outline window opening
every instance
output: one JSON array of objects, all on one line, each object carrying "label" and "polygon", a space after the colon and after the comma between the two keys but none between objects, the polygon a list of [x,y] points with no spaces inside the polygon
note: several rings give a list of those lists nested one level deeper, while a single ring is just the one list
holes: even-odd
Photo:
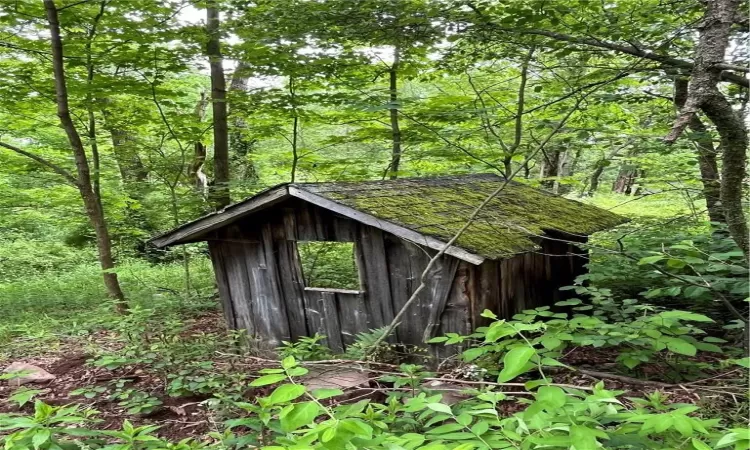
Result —
[{"label": "window opening", "polygon": [[305,241],[298,241],[298,251],[306,288],[353,290],[360,290],[360,283],[353,242]]}]

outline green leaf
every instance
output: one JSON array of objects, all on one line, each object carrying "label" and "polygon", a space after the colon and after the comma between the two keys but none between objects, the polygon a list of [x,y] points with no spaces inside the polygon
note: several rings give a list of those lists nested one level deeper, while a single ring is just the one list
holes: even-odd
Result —
[{"label": "green leaf", "polygon": [[497,317],[495,313],[488,309],[485,309],[481,314],[482,317],[489,318],[494,320],[498,318]]},{"label": "green leaf", "polygon": [[688,418],[684,416],[680,415],[673,415],[674,420],[673,424],[676,430],[685,437],[689,437],[689,436],[693,435],[693,428]]},{"label": "green leaf", "polygon": [[483,355],[486,351],[486,347],[473,347],[463,352],[462,354],[464,361],[469,362],[474,360]]},{"label": "green leaf", "polygon": [[287,379],[286,375],[282,374],[271,374],[269,375],[265,375],[251,382],[250,385],[255,387],[268,385],[276,383]]},{"label": "green leaf", "polygon": [[268,398],[269,403],[272,404],[286,403],[295,399],[301,396],[305,393],[305,387],[301,385],[289,384],[285,384],[276,388],[271,394]]},{"label": "green leaf", "polygon": [[343,390],[337,389],[323,388],[319,388],[321,389],[316,389],[312,391],[312,395],[317,399],[325,399],[344,394]]},{"label": "green leaf", "polygon": [[560,388],[556,386],[543,386],[538,389],[536,396],[537,401],[543,402],[547,406],[550,411],[559,408],[566,404],[567,398],[565,392]]},{"label": "green leaf", "polygon": [[570,439],[573,444],[571,448],[578,450],[598,450],[599,446],[596,437],[597,436],[594,430],[584,426],[573,424],[570,428]]},{"label": "green leaf", "polygon": [[448,414],[452,415],[452,411],[450,407],[448,405],[441,403],[429,403],[425,406],[430,409],[434,411]]},{"label": "green leaf", "polygon": [[473,426],[471,428],[472,433],[473,433],[480,436],[489,430],[489,424],[485,421],[479,421]]},{"label": "green leaf", "polygon": [[552,337],[546,337],[541,339],[541,345],[547,349],[554,349],[558,347],[562,344],[562,340]]},{"label": "green leaf", "polygon": [[32,444],[35,449],[39,449],[43,445],[49,440],[51,436],[51,432],[47,429],[39,429],[34,432],[32,439]]},{"label": "green leaf", "polygon": [[282,429],[287,432],[295,430],[305,425],[312,423],[319,413],[320,409],[317,403],[311,401],[309,402],[299,403],[294,405],[293,409],[283,417],[280,421]]},{"label": "green leaf", "polygon": [[684,355],[691,356],[695,356],[697,351],[695,346],[685,341],[678,338],[670,338],[667,342],[667,348],[672,352]]},{"label": "green leaf", "polygon": [[498,377],[498,382],[503,383],[511,380],[526,371],[526,366],[532,356],[536,354],[536,351],[532,348],[527,346],[512,348],[503,358],[503,368]]},{"label": "green leaf", "polygon": [[285,369],[289,369],[296,366],[297,364],[295,358],[292,356],[286,356],[282,361],[282,367]]},{"label": "green leaf", "polygon": [[695,450],[713,450],[708,445],[699,440],[695,438],[694,437],[691,441],[691,442]]},{"label": "green leaf", "polygon": [[740,436],[739,434],[734,432],[730,432],[722,437],[716,444],[716,448],[719,448],[727,446],[732,444],[740,440]]},{"label": "green leaf", "polygon": [[653,264],[662,260],[665,259],[665,255],[656,255],[652,256],[646,257],[640,259],[638,263],[639,265],[652,264]]}]

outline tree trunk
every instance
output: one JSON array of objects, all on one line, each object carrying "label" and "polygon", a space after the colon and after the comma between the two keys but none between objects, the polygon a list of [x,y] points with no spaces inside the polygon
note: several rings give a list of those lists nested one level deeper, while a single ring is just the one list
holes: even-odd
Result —
[{"label": "tree trunk", "polygon": [[[252,154],[256,139],[250,139],[247,135],[247,124],[244,118],[236,115],[234,109],[230,109],[229,114],[231,125],[229,137],[230,146],[229,150],[236,167],[239,169],[239,178],[243,180],[254,182],[258,181],[258,174],[252,158]],[[230,85],[230,93],[246,92],[249,78],[249,64],[240,61],[233,75]]]},{"label": "tree trunk", "polygon": [[398,46],[395,46],[393,52],[393,62],[389,70],[389,84],[390,118],[392,142],[391,161],[389,167],[389,179],[396,179],[399,172],[402,153],[401,142],[401,134],[399,122],[398,107],[398,73],[400,58],[400,52]]},{"label": "tree trunk", "polygon": [[207,24],[208,40],[206,49],[209,60],[211,76],[211,94],[213,117],[214,158],[214,182],[212,188],[211,198],[215,208],[220,209],[230,204],[229,176],[229,147],[227,117],[226,90],[226,85],[221,52],[219,27],[220,23],[219,11],[214,0],[208,2],[206,10],[207,14]]},{"label": "tree trunk", "polygon": [[690,124],[695,114],[701,110],[715,126],[720,138],[720,144],[723,154],[720,198],[727,226],[732,237],[748,259],[749,255],[748,228],[743,209],[743,188],[748,141],[747,130],[743,119],[719,89],[717,85],[722,77],[722,66],[729,41],[732,27],[739,14],[740,0],[713,0],[705,3],[706,11],[699,27],[700,32],[686,101],[671,131],[665,139],[666,143],[673,143]]},{"label": "tree trunk", "polygon": [[598,189],[600,181],[601,176],[605,168],[609,166],[612,163],[606,159],[601,159],[594,164],[595,169],[591,176],[590,181],[589,187],[587,192],[589,196],[593,196]]},{"label": "tree trunk", "polygon": [[57,9],[53,0],[44,0],[44,4],[51,38],[52,61],[57,108],[57,114],[65,131],[73,153],[77,172],[77,186],[83,201],[88,218],[95,232],[100,265],[102,269],[104,282],[109,296],[115,301],[117,310],[121,313],[127,311],[124,295],[119,284],[117,274],[113,272],[115,266],[112,254],[111,240],[101,203],[92,186],[91,175],[86,153],[79,134],[76,129],[69,110],[68,97],[63,58],[63,45],[60,33],[60,28]]},{"label": "tree trunk", "polygon": [[541,173],[542,181],[541,183],[544,188],[551,189],[554,187],[555,179],[558,176],[561,156],[563,152],[561,149],[553,149],[545,152]]},{"label": "tree trunk", "polygon": [[569,193],[571,190],[571,185],[562,183],[559,181],[563,178],[571,177],[574,173],[582,151],[579,147],[571,159],[570,152],[566,150],[563,154],[560,160],[558,172],[558,176],[554,183],[553,189],[553,193],[563,195]]},{"label": "tree trunk", "polygon": [[[720,223],[725,223],[724,213],[720,204],[721,185],[716,157],[717,152],[710,133],[697,114],[693,114],[688,124],[692,133],[688,136],[694,144],[697,150],[699,167],[707,211],[711,222]],[[679,110],[685,105],[688,95],[688,79],[677,75],[674,82],[674,104]]]},{"label": "tree trunk", "polygon": [[105,130],[110,133],[113,148],[113,152],[122,182],[131,197],[137,199],[141,197],[140,192],[140,188],[131,193],[131,187],[147,181],[149,172],[142,162],[137,150],[136,139],[133,133],[117,121],[112,112],[107,106],[112,102],[109,98],[99,99],[99,103],[103,105],[101,110],[104,121],[103,125]]},{"label": "tree trunk", "polygon": [[[198,194],[205,199],[207,189],[209,185],[208,178],[204,172],[203,169],[207,155],[206,145],[198,139],[193,145],[194,149],[193,159],[188,167],[188,179]],[[200,98],[197,103],[195,108],[194,113],[198,121],[202,122],[205,116],[207,105],[206,95],[205,92],[201,92]]]},{"label": "tree trunk", "polygon": [[290,97],[290,101],[292,108],[293,117],[292,130],[292,136],[289,141],[291,146],[293,159],[290,176],[290,180],[293,184],[296,180],[297,170],[300,157],[298,150],[299,134],[299,117],[297,108],[296,87],[294,81],[294,77],[290,76],[289,79],[288,89]]},{"label": "tree trunk", "polygon": [[629,195],[632,193],[632,189],[636,182],[638,175],[638,169],[634,166],[631,165],[626,162],[621,167],[617,177],[612,187],[612,192]]},{"label": "tree trunk", "polygon": [[[525,109],[525,92],[528,81],[528,71],[529,65],[535,50],[533,46],[529,49],[521,66],[520,79],[517,97],[516,111],[514,125],[514,140],[503,158],[504,176],[508,177],[513,173],[512,160],[521,145],[523,136],[523,117]],[[527,160],[525,169],[528,179],[528,162]]]}]

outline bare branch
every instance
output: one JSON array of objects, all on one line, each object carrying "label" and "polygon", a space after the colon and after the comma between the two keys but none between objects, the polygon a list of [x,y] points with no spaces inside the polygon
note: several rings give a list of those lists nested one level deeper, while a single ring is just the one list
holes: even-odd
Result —
[{"label": "bare branch", "polygon": [[69,171],[39,156],[8,143],[0,142],[0,147],[2,147],[29,158],[44,166],[49,168],[63,177],[71,184],[76,187],[79,187],[79,182]]}]

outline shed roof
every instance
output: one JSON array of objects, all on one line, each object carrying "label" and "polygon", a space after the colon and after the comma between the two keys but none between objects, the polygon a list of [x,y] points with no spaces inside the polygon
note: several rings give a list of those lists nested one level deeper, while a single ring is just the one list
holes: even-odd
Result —
[{"label": "shed roof", "polygon": [[[493,174],[470,175],[355,182],[291,183],[280,185],[151,239],[159,247],[201,240],[210,232],[240,218],[290,197],[296,197],[420,244],[437,249],[441,248],[459,231],[476,207],[504,183],[505,179]],[[587,235],[622,224],[626,219],[611,212],[512,181],[482,209],[477,218],[446,253],[477,264],[486,259],[502,259],[540,248],[537,239],[552,231],[576,235]]]}]

